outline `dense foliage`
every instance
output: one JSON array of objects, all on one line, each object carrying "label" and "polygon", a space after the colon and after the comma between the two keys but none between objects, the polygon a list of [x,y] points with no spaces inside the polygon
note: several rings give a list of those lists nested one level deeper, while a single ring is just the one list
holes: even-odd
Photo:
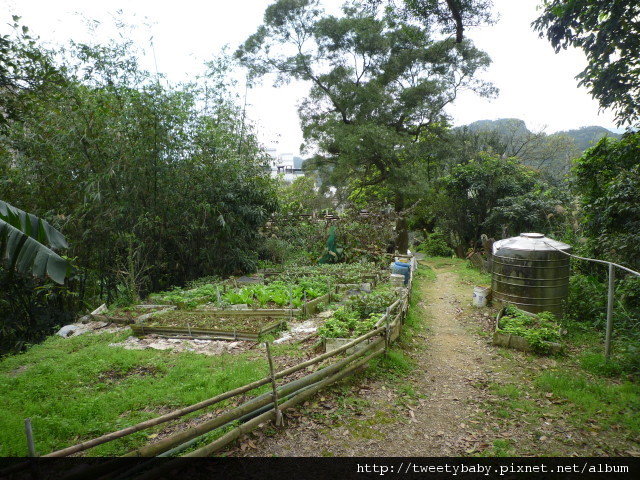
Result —
[{"label": "dense foliage", "polygon": [[285,256],[290,264],[305,265],[316,264],[325,252],[325,245],[331,228],[335,226],[337,245],[342,249],[344,260],[348,263],[356,263],[360,261],[377,261],[394,242],[395,236],[394,228],[395,216],[379,210],[376,205],[371,205],[373,211],[364,213],[354,209],[349,209],[339,216],[326,220],[322,217],[312,218],[294,218],[287,216],[276,216],[264,233],[266,240],[260,248],[261,255],[268,260],[281,260],[274,263],[283,263]]},{"label": "dense foliage", "polygon": [[466,163],[462,163],[452,167],[450,174],[439,179],[437,190],[432,193],[432,200],[426,214],[432,217],[433,224],[441,229],[450,246],[455,249],[458,256],[463,256],[469,248],[475,248],[478,244],[482,234],[495,238],[505,238],[525,231],[562,232],[565,209],[564,205],[568,200],[568,196],[561,190],[549,187],[541,178],[537,172],[523,165],[516,158],[503,158],[487,153],[480,153]]},{"label": "dense foliage", "polygon": [[[640,175],[638,159],[640,154],[640,134],[626,134],[620,141],[604,139],[575,162],[573,188],[580,201],[580,224],[579,233],[582,241],[576,244],[576,253],[581,256],[609,260],[640,272],[640,207],[638,201],[640,197]],[[637,375],[640,371],[640,332],[637,327],[640,316],[640,278],[616,268],[615,299],[613,314],[613,322],[618,343],[616,348],[622,367],[630,373]],[[608,269],[604,266],[588,262],[576,261],[570,283],[570,293],[565,316],[573,321],[593,326],[600,330],[604,330],[606,319]]]},{"label": "dense foliage", "polygon": [[619,126],[624,123],[635,124],[640,123],[640,78],[638,71],[640,52],[640,25],[637,20],[640,15],[640,4],[634,1],[622,0],[544,0],[542,15],[532,24],[542,37],[546,36],[551,43],[556,52],[569,46],[581,48],[587,56],[588,62],[587,67],[577,76],[579,84],[587,87],[603,108],[612,108],[616,113]]},{"label": "dense foliage", "polygon": [[[257,231],[276,208],[275,185],[265,172],[265,158],[225,88],[226,62],[211,63],[207,77],[196,83],[171,87],[138,67],[135,50],[127,42],[104,45],[73,44],[55,53],[39,47],[44,56],[61,58],[58,70],[61,81],[35,89],[15,90],[12,102],[21,106],[15,120],[8,123],[0,141],[0,196],[49,220],[63,231],[70,243],[69,253],[87,273],[86,290],[112,303],[120,294],[134,299],[138,294],[178,284],[199,276],[255,269],[260,238]],[[28,73],[39,78],[47,73],[36,62]]]},{"label": "dense foliage", "polygon": [[20,274],[0,267],[0,356],[8,352],[21,351],[29,345],[37,343],[53,333],[55,328],[72,322],[75,316],[74,311],[76,306],[75,297],[68,287],[59,285],[47,280],[37,279],[30,275]]},{"label": "dense foliage", "polygon": [[[303,80],[311,84],[309,95],[303,101],[299,110],[306,146],[318,153],[310,160],[330,184],[344,186],[350,180],[349,188],[357,190],[379,184],[387,188],[395,210],[399,214],[409,205],[406,196],[407,185],[413,182],[412,170],[427,156],[430,144],[426,139],[446,121],[444,107],[453,101],[460,90],[469,89],[486,96],[494,94],[494,88],[474,76],[490,63],[489,57],[467,40],[459,42],[451,38],[435,39],[430,26],[402,19],[391,9],[383,9],[375,2],[353,2],[344,7],[342,16],[325,15],[317,0],[296,1],[280,0],[266,8],[264,22],[235,54],[257,77],[273,71],[278,75],[278,81]],[[408,245],[407,222],[399,215],[397,226],[399,251],[405,252]]]},{"label": "dense foliage", "polygon": [[584,235],[587,239],[586,252],[597,257],[623,264],[640,272],[640,133],[626,135],[619,141],[603,140],[577,160],[574,167],[575,180],[573,186],[581,201]]},{"label": "dense foliage", "polygon": [[[3,308],[11,310],[4,331],[29,331],[24,340],[49,330],[72,312],[105,303],[127,304],[146,294],[207,275],[222,275],[256,269],[260,242],[259,230],[277,207],[276,183],[268,175],[266,158],[229,90],[229,59],[222,56],[208,64],[206,75],[189,84],[174,86],[138,67],[138,53],[125,36],[106,45],[71,43],[67,47],[47,47],[15,24],[15,35],[4,35],[0,43],[0,248],[8,268],[41,276],[45,274],[59,282],[68,276],[66,261],[42,248],[38,242],[62,249],[67,243],[55,242],[51,232],[62,231],[69,247],[59,253],[75,259],[79,274],[71,285],[74,301],[66,304],[64,315],[58,313],[62,307],[43,300],[45,289],[34,281],[3,276]],[[22,287],[24,295],[4,296],[4,293]],[[28,210],[42,219],[38,225]],[[51,314],[42,313],[50,305]]]}]

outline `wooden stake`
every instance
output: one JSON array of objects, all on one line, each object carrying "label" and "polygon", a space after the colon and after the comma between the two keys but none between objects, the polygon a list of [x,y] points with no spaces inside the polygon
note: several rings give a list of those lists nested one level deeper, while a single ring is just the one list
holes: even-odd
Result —
[{"label": "wooden stake", "polygon": [[292,286],[291,284],[289,289],[290,297],[290,301],[289,316],[289,320],[292,321],[293,315],[293,311],[292,292]]},{"label": "wooden stake", "polygon": [[386,318],[385,339],[385,356],[387,356],[388,352],[390,336],[390,321],[391,307],[387,307],[386,314]]},{"label": "wooden stake", "polygon": [[308,316],[307,301],[307,297],[306,290],[304,290],[303,293],[303,298],[304,296],[303,302],[304,300],[303,307],[303,312],[305,317]]},{"label": "wooden stake", "polygon": [[266,350],[268,358],[270,373],[272,388],[272,397],[274,406],[275,418],[275,422],[276,426],[283,426],[283,421],[282,414],[278,407],[278,399],[273,362],[270,350],[270,346],[268,342],[265,342]]},{"label": "wooden stake", "polygon": [[24,422],[28,449],[30,457],[36,457],[37,455],[34,442],[32,426],[30,418],[26,418]]}]

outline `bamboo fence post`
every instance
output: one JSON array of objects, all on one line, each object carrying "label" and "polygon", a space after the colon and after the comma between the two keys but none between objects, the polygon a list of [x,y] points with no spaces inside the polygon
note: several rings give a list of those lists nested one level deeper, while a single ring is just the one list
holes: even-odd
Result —
[{"label": "bamboo fence post", "polygon": [[[159,424],[172,420],[235,396],[242,394],[269,383],[271,378],[266,377],[252,383],[221,394],[193,405],[189,406],[117,431],[106,434],[88,441],[46,454],[44,457],[64,457],[128,435]],[[288,368],[275,374],[276,379],[285,377],[298,371],[337,355],[362,342],[383,332],[385,327],[379,327],[333,351],[325,353],[300,364]],[[131,452],[135,457],[137,452]]]},{"label": "bamboo fence post", "polygon": [[26,418],[24,421],[27,444],[30,457],[37,457],[33,435],[33,431],[31,422],[31,418]]},{"label": "bamboo fence post", "polygon": [[[356,361],[351,365],[340,371],[320,381],[311,388],[296,395],[282,404],[282,408],[289,408],[313,395],[323,388],[338,381],[347,376],[379,354],[381,352],[373,348],[375,344],[371,344],[372,346],[373,352]],[[186,455],[183,457],[200,457],[209,456],[225,446],[232,441],[237,439],[242,433],[247,433],[255,428],[260,424],[272,418],[273,412],[269,411],[255,418],[231,431],[208,445]],[[145,477],[138,480],[155,477],[151,476]]]},{"label": "bamboo fence post", "polygon": [[307,294],[305,289],[303,292],[303,314],[306,318],[308,315],[307,298]]},{"label": "bamboo fence post", "polygon": [[265,342],[265,344],[268,360],[269,365],[272,388],[272,395],[274,407],[275,418],[275,422],[276,426],[283,426],[283,421],[282,414],[278,407],[278,399],[276,383],[272,357],[271,355],[269,342]]},{"label": "bamboo fence post", "polygon": [[390,321],[391,307],[387,307],[386,312],[386,316],[385,337],[385,355],[386,357],[388,353],[390,334]]}]

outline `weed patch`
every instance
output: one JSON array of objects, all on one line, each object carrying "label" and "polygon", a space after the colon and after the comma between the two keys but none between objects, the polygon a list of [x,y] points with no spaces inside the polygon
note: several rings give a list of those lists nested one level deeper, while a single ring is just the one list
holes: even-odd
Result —
[{"label": "weed patch", "polygon": [[536,379],[535,384],[540,388],[572,403],[572,416],[582,423],[589,422],[596,418],[603,426],[623,425],[632,431],[636,436],[640,431],[640,386],[629,382],[615,383],[609,382],[596,378],[588,378],[582,374],[572,374],[556,372],[546,372]]}]

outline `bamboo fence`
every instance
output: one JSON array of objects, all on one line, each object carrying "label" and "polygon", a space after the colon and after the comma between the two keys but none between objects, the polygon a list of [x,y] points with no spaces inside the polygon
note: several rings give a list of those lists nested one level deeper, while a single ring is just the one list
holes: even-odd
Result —
[{"label": "bamboo fence", "polygon": [[[177,452],[189,447],[203,436],[221,427],[232,425],[232,429],[208,444],[184,456],[210,456],[238,438],[268,421],[277,421],[285,410],[305,400],[324,388],[367,366],[370,360],[386,352],[393,340],[399,335],[409,307],[413,273],[411,272],[409,287],[400,298],[387,308],[386,312],[371,331],[334,350],[325,353],[299,364],[278,372],[271,369],[271,375],[246,385],[144,422],[43,455],[43,457],[66,457],[155,426],[178,419],[188,414],[196,412],[270,384],[272,389],[224,412],[205,422],[129,452],[125,457],[155,457]],[[96,478],[103,472],[108,472],[113,465],[105,462],[63,477],[67,479]],[[277,381],[297,372],[315,366],[317,370],[293,381],[277,385]],[[321,367],[317,365],[329,359],[334,359],[364,342],[364,346],[331,364]],[[0,473],[4,474],[28,468],[30,462],[24,462]],[[151,470],[136,478],[151,478],[156,472]],[[271,356],[267,345],[270,366],[272,367]]]}]

